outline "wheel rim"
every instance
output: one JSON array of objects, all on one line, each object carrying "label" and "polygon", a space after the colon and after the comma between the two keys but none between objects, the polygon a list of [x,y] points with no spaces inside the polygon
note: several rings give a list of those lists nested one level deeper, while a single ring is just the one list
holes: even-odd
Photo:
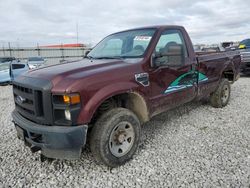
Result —
[{"label": "wheel rim", "polygon": [[135,134],[133,126],[128,122],[121,122],[115,126],[110,135],[109,142],[109,148],[112,154],[116,157],[121,157],[127,154],[131,149],[134,143],[135,138]]},{"label": "wheel rim", "polygon": [[230,91],[229,92],[229,87],[226,85],[224,85],[221,96],[222,103],[225,104],[227,101],[229,97]]}]

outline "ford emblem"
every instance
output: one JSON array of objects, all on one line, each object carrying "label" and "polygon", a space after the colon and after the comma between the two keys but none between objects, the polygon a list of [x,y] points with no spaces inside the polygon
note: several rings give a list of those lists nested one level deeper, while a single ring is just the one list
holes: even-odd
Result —
[{"label": "ford emblem", "polygon": [[21,104],[25,102],[27,100],[21,96],[17,96],[16,98],[17,102]]}]

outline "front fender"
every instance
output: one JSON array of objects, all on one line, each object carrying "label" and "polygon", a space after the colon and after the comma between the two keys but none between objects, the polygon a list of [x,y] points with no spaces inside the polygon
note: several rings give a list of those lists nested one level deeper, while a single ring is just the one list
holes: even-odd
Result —
[{"label": "front fender", "polygon": [[120,82],[118,83],[114,83],[106,86],[97,91],[85,104],[82,109],[78,118],[78,123],[82,124],[83,123],[89,123],[91,120],[95,112],[102,103],[107,99],[113,96],[125,93],[127,93],[131,92],[135,90],[139,87],[138,84],[131,82]]}]

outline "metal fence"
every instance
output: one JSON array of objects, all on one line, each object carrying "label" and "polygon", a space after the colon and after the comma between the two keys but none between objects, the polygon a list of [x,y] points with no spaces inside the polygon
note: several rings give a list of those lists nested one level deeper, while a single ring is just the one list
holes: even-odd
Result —
[{"label": "metal fence", "polygon": [[83,47],[65,47],[53,48],[45,47],[25,48],[6,48],[2,47],[4,48],[0,48],[0,57],[14,57],[17,59],[24,60],[30,57],[34,57],[39,56],[44,58],[47,59],[46,65],[47,64],[54,64],[58,63],[63,60],[75,60],[83,58],[88,50],[90,50],[89,48]]}]

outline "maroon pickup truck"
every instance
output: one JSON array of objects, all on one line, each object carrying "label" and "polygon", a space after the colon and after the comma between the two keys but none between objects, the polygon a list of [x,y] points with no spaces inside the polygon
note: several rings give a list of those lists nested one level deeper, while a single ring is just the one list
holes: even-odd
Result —
[{"label": "maroon pickup truck", "polygon": [[79,158],[87,140],[89,140],[90,148],[96,160],[111,167],[121,165],[131,159],[137,148],[140,141],[141,125],[160,113],[191,101],[209,97],[212,106],[218,108],[224,107],[228,104],[230,96],[230,84],[238,79],[241,60],[240,55],[235,52],[195,54],[191,40],[183,27],[177,26],[151,26],[153,27],[138,28],[116,33],[106,37],[82,60],[32,70],[16,79],[13,83],[13,89],[15,105],[15,109],[12,114],[18,137],[35,152],[40,150],[42,158],[74,159]]}]

